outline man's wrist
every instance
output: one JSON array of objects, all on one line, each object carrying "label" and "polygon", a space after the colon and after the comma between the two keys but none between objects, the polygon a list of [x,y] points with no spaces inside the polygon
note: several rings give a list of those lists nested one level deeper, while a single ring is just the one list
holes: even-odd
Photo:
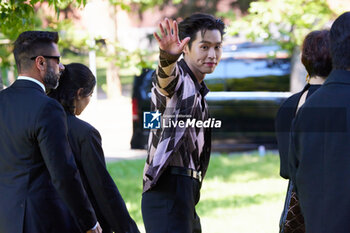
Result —
[{"label": "man's wrist", "polygon": [[180,54],[176,54],[174,55],[167,52],[165,50],[159,49],[160,51],[160,59],[164,59],[168,61],[167,62],[171,64],[172,63],[176,62],[181,55],[181,52]]},{"label": "man's wrist", "polygon": [[96,229],[98,226],[98,222],[96,222],[95,226],[89,230],[96,230]]}]

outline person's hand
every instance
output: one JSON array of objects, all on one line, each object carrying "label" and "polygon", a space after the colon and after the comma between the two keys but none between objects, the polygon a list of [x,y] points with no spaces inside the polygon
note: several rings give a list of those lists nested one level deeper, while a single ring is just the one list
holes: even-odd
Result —
[{"label": "person's hand", "polygon": [[96,229],[92,230],[88,230],[87,233],[102,233],[102,229],[99,224],[98,222],[97,225]]},{"label": "person's hand", "polygon": [[172,27],[168,18],[164,18],[166,19],[162,22],[165,24],[165,28],[164,28],[162,23],[159,24],[160,34],[161,32],[161,37],[155,32],[154,31],[154,36],[158,42],[160,49],[161,49],[172,55],[176,55],[182,53],[185,45],[189,42],[190,38],[191,37],[187,37],[180,41],[178,34],[178,26],[176,21],[174,20],[172,25]]}]

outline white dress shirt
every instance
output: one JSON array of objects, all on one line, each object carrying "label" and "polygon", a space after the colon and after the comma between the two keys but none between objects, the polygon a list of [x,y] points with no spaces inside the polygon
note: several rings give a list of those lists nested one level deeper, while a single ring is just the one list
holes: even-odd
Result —
[{"label": "white dress shirt", "polygon": [[26,76],[18,76],[17,80],[26,80],[34,82],[38,84],[44,91],[45,92],[46,92],[46,88],[45,88],[44,84],[37,80],[33,78]]}]

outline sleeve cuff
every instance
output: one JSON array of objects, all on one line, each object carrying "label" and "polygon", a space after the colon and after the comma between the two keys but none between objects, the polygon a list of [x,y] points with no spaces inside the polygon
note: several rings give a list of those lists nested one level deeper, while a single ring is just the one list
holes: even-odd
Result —
[{"label": "sleeve cuff", "polygon": [[176,62],[181,55],[181,53],[179,54],[174,55],[170,54],[165,51],[161,49],[160,50],[160,59],[164,59],[168,61],[170,64]]},{"label": "sleeve cuff", "polygon": [[95,226],[89,230],[96,230],[97,226],[98,226],[98,222],[96,222]]}]

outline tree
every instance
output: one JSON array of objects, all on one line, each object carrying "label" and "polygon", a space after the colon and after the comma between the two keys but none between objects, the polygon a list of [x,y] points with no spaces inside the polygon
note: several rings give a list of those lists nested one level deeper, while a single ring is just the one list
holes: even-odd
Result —
[{"label": "tree", "polygon": [[[12,44],[13,42],[21,32],[28,30],[36,30],[41,29],[42,24],[41,19],[37,17],[36,13],[38,9],[37,4],[46,2],[55,9],[56,15],[58,17],[61,8],[68,5],[73,3],[73,0],[50,0],[46,1],[42,0],[0,0],[0,22],[1,20],[0,29],[0,70],[10,70],[10,73],[13,73],[14,69],[14,63],[12,53]],[[85,0],[75,0],[74,3],[78,6],[85,4]],[[0,84],[2,89],[3,80],[1,77]],[[2,78],[2,72],[0,72],[1,76]]]},{"label": "tree", "polygon": [[57,16],[62,8],[74,2],[79,6],[83,4],[84,5],[86,4],[86,0],[28,0],[2,0],[0,3],[0,18],[1,22],[0,27],[0,32],[7,38],[11,39],[11,40],[15,39],[18,35],[20,33],[27,30],[32,30],[38,27],[40,27],[40,23],[35,16],[35,5],[38,3],[42,3],[46,2],[56,10]]},{"label": "tree", "polygon": [[284,49],[292,52],[295,46],[299,46],[307,33],[313,30],[322,29],[335,15],[329,6],[326,0],[260,0],[251,3],[247,15],[240,20],[233,21],[228,30],[231,35],[244,34],[248,38],[254,40],[259,39],[278,42]]},{"label": "tree", "polygon": [[[219,0],[212,1],[206,0],[187,0],[183,1],[179,0],[110,0],[98,1],[90,0],[89,3],[98,2],[106,2],[110,4],[105,12],[109,17],[113,25],[110,38],[103,38],[96,37],[90,38],[88,34],[81,36],[81,33],[77,34],[73,24],[69,19],[68,15],[72,13],[77,8],[86,6],[88,0],[0,0],[0,39],[9,39],[9,43],[6,44],[0,43],[0,68],[5,68],[14,67],[14,61],[11,53],[12,49],[12,43],[20,33],[27,30],[54,30],[60,32],[60,37],[59,46],[64,51],[68,50],[79,54],[86,53],[91,49],[102,51],[108,62],[107,75],[107,87],[110,96],[121,93],[121,87],[118,74],[119,68],[123,65],[127,65],[136,67],[140,69],[151,64],[147,57],[147,52],[139,50],[131,52],[121,47],[118,41],[116,30],[117,24],[115,14],[120,10],[127,10],[129,11],[137,9],[140,16],[144,10],[157,6],[161,9],[169,5],[176,5],[178,11],[175,15],[170,17],[179,18],[183,18],[194,12],[199,11],[215,14]],[[47,4],[55,10],[48,15],[47,12],[42,12],[39,7],[44,4]],[[249,2],[253,0],[237,0],[238,4]],[[93,43],[89,44],[89,41],[101,41],[102,38],[104,43]],[[43,18],[45,21],[45,29],[43,27]],[[92,20],[98,20],[98,17]]]},{"label": "tree", "polygon": [[292,55],[291,92],[299,91],[304,85],[306,72],[300,61],[300,51],[299,47],[307,33],[313,30],[319,30],[325,28],[325,25],[331,21],[336,15],[330,8],[326,0],[261,0],[251,3],[248,10],[248,14],[241,19],[233,22],[228,29],[229,34],[233,35],[242,34],[249,39],[255,40],[272,41],[278,44]]},{"label": "tree", "polygon": [[[21,32],[28,30],[38,30],[43,29],[41,19],[37,15],[41,4],[47,4],[55,9],[56,14],[52,17],[48,16],[44,16],[49,26],[43,30],[54,30],[67,33],[60,33],[60,48],[67,49],[79,53],[88,51],[90,46],[87,42],[89,38],[73,35],[74,31],[72,23],[68,19],[68,13],[75,8],[86,5],[86,0],[9,0],[0,0],[0,39],[6,39],[7,43],[0,43],[0,66],[2,70],[10,67],[14,67],[14,63],[12,53],[12,43]],[[112,33],[114,37],[106,43],[108,48],[105,54],[109,63],[107,71],[107,86],[109,86],[109,93],[121,93],[120,81],[118,75],[118,67],[115,66],[120,64],[121,60],[123,64],[129,62],[130,57],[142,57],[143,51],[136,51],[130,55],[125,52],[125,49],[119,46],[116,33]],[[127,1],[117,0],[110,0],[110,8],[107,12],[114,24],[116,29],[116,10],[120,7],[125,10],[130,10],[130,4],[138,4],[143,10],[163,2],[159,0],[131,0]],[[60,14],[63,14],[65,20],[58,20]],[[145,60],[140,59],[140,65],[145,64]],[[95,45],[95,49],[104,49]],[[76,36],[81,40],[75,40]],[[115,57],[118,57],[118,61],[116,61]],[[91,38],[95,40],[100,38]]]}]

